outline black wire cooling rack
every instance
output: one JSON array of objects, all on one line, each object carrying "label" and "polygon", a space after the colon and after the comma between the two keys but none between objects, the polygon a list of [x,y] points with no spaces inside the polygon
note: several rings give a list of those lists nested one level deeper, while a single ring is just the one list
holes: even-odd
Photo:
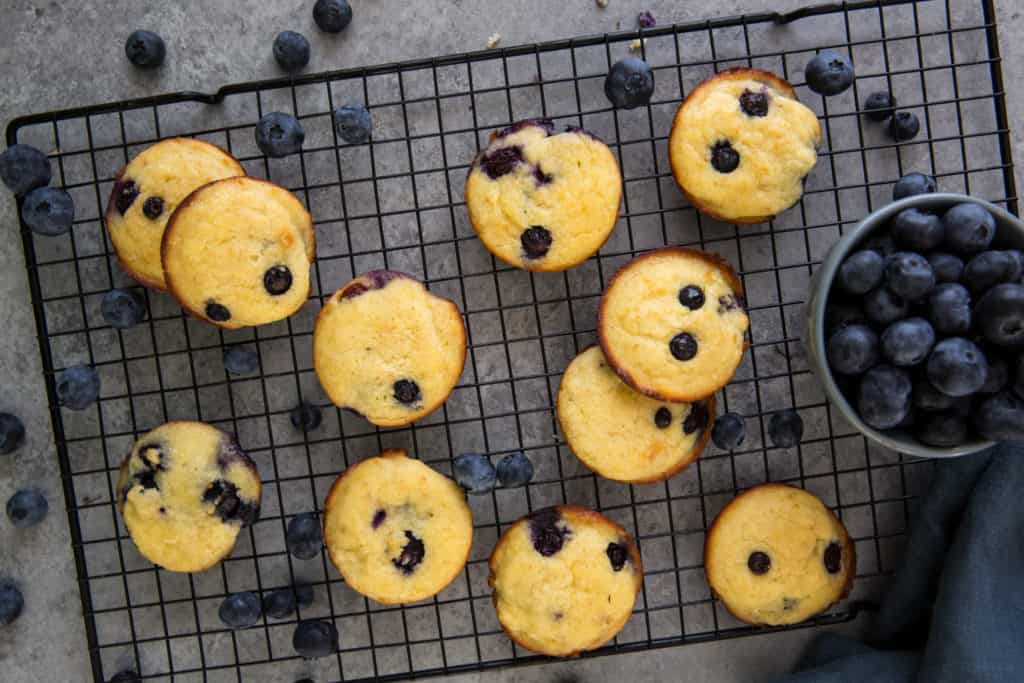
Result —
[{"label": "black wire cooling rack", "polygon": [[[22,232],[94,677],[103,681],[121,668],[138,668],[147,680],[201,681],[368,680],[457,672],[537,660],[500,633],[486,583],[488,555],[502,529],[530,510],[564,501],[599,509],[630,530],[641,546],[647,575],[629,625],[599,655],[754,633],[731,618],[711,597],[703,576],[702,548],[706,527],[737,491],[766,480],[790,482],[816,492],[841,515],[857,544],[860,571],[852,598],[815,622],[846,620],[879,591],[899,554],[910,502],[928,479],[929,465],[871,446],[830,409],[808,369],[802,342],[803,306],[812,272],[841,233],[890,199],[891,183],[908,170],[932,173],[944,190],[969,192],[1017,210],[992,2],[860,2],[709,21],[226,87],[214,95],[183,93],[19,118],[7,129],[7,143],[28,142],[48,151],[78,210],[74,230],[57,238]],[[698,462],[666,483],[630,486],[604,481],[583,468],[559,438],[552,408],[560,374],[573,355],[593,342],[599,293],[614,271],[637,253],[666,244],[693,245],[725,255],[741,272],[748,296],[753,346],[720,401],[747,418],[747,443],[733,454],[708,449]],[[112,330],[100,317],[99,298],[112,287],[133,284],[118,268],[102,224],[102,207],[118,168],[148,144],[172,135],[194,135],[230,149],[250,172],[293,189],[315,216],[319,250],[310,302],[290,320],[256,329],[224,332],[185,316],[169,297],[145,291],[151,318],[131,330]],[[325,558],[297,561],[284,550],[284,526],[295,513],[321,509],[327,489],[339,470],[386,447],[404,447],[447,474],[453,454],[471,450],[497,455],[525,449],[538,469],[531,486],[471,499],[476,529],[469,565],[452,585],[432,600],[395,607],[370,602],[349,589]],[[581,125],[608,141],[622,163],[625,191],[620,223],[599,255],[565,274],[531,274],[496,263],[474,236],[463,207],[463,182],[470,162],[491,131],[527,117],[551,117],[560,125]],[[409,271],[458,304],[466,317],[469,349],[465,373],[444,408],[407,429],[383,430],[332,408],[316,382],[310,354],[313,321],[322,299],[354,274],[383,267]],[[672,117],[685,92],[716,70],[746,64],[786,76],[823,120],[825,142],[801,203],[769,224],[739,228],[711,220],[689,207],[672,180],[666,147]],[[118,516],[113,494],[118,464],[137,435],[170,419],[200,419],[234,432],[258,465],[264,485],[263,515],[222,566],[187,576],[156,569],[138,555]],[[226,593],[288,586],[297,580],[315,585],[316,600],[300,617],[333,619],[342,637],[337,656],[305,663],[290,648],[294,617],[235,632],[222,628],[215,611]],[[613,111],[602,93],[604,74],[642,36],[641,52],[656,70],[657,90],[649,108]],[[879,89],[889,89],[923,121],[918,139],[897,145],[858,114],[858,102]],[[803,66],[823,46],[850,53],[859,76],[853,89],[826,101],[803,87]],[[255,148],[253,126],[270,110],[294,112],[308,133],[302,154],[270,161]],[[83,361],[98,367],[104,388],[98,405],[77,414],[56,407],[54,374]],[[350,101],[366,102],[377,122],[371,144],[339,144],[330,122],[331,109]],[[792,449],[772,449],[764,439],[764,415],[794,405],[807,424],[803,444]],[[229,377],[221,364],[222,349],[238,344],[259,350],[262,367],[253,376]],[[325,407],[324,425],[307,435],[291,427],[287,412],[302,399]]]}]

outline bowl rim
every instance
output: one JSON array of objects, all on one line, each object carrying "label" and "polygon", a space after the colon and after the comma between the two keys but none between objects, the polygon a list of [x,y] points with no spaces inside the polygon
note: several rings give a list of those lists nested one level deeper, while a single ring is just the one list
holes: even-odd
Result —
[{"label": "bowl rim", "polygon": [[950,448],[931,447],[918,442],[902,432],[880,431],[863,422],[856,410],[841,392],[825,359],[825,341],[824,322],[826,305],[840,264],[863,240],[901,211],[908,208],[930,208],[947,207],[966,202],[980,205],[995,216],[998,227],[1009,223],[1024,239],[1024,221],[998,206],[986,200],[958,193],[936,192],[902,198],[877,209],[861,220],[853,230],[843,235],[833,246],[815,273],[810,292],[811,305],[808,315],[809,351],[812,369],[824,387],[827,398],[859,432],[878,444],[896,452],[925,458],[951,458],[976,453],[996,445],[995,441],[975,440]]}]

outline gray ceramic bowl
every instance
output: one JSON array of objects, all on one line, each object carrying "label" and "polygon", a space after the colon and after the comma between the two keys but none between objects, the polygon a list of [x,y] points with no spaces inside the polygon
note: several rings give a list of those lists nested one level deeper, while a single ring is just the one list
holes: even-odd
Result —
[{"label": "gray ceramic bowl", "polygon": [[1009,248],[1024,249],[1024,222],[1003,209],[983,200],[953,193],[935,193],[910,197],[892,203],[870,214],[851,232],[843,236],[833,247],[812,281],[807,309],[808,326],[806,340],[812,369],[822,383],[829,400],[851,424],[871,440],[894,451],[927,458],[955,457],[981,451],[995,444],[991,441],[974,439],[954,448],[937,448],[922,444],[907,433],[900,430],[879,431],[865,424],[836,384],[826,361],[824,323],[826,305],[838,267],[849,254],[855,251],[861,243],[878,231],[884,230],[894,216],[904,209],[911,207],[940,212],[957,203],[970,202],[981,205],[993,214],[997,223],[997,231],[993,246],[997,248]]}]

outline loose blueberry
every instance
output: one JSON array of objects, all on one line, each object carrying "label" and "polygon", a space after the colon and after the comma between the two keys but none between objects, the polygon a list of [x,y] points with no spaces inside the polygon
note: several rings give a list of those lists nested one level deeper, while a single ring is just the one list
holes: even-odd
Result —
[{"label": "loose blueberry", "polygon": [[930,382],[938,389],[949,396],[958,397],[967,396],[977,392],[984,384],[987,373],[987,361],[982,350],[969,340],[957,336],[940,341],[934,348],[927,361],[927,375]]},{"label": "loose blueberry", "polygon": [[872,250],[878,252],[881,256],[886,257],[900,250],[897,246],[891,234],[887,231],[883,233],[877,233],[867,238],[863,244],[863,248]]},{"label": "loose blueberry", "polygon": [[977,432],[984,438],[996,441],[1019,441],[1024,440],[1024,400],[1010,392],[1002,392],[984,399],[977,407],[973,416],[973,425]]},{"label": "loose blueberry", "polygon": [[0,156],[0,179],[16,196],[22,196],[34,189],[47,186],[51,179],[51,168],[47,156],[37,148],[24,144],[16,144],[7,148]]},{"label": "loose blueberry", "polygon": [[266,594],[263,599],[262,609],[264,614],[268,617],[276,619],[284,619],[294,614],[296,607],[296,592],[291,588],[287,588],[272,591]]},{"label": "loose blueberry", "polygon": [[286,71],[298,71],[307,65],[310,59],[310,45],[307,39],[301,34],[294,31],[286,30],[277,34],[273,44],[273,55],[279,66]]},{"label": "loose blueberry", "polygon": [[21,214],[23,220],[33,232],[47,236],[56,236],[64,233],[71,229],[75,211],[73,199],[70,194],[61,189],[49,187],[41,187],[33,190],[26,196],[22,205]]},{"label": "loose blueberry", "polygon": [[932,412],[937,412],[946,411],[952,408],[957,401],[954,397],[948,396],[934,387],[926,377],[920,377],[914,381],[913,388],[912,403],[913,407],[923,411]]},{"label": "loose blueberry", "polygon": [[986,376],[984,383],[977,393],[982,394],[993,394],[1003,390],[1010,382],[1010,368],[1005,359],[993,353],[987,353],[986,356],[988,364]]},{"label": "loose blueberry", "polygon": [[205,309],[205,314],[211,321],[220,322],[225,322],[231,318],[230,310],[224,305],[211,301],[206,304]]},{"label": "loose blueberry", "polygon": [[419,564],[421,564],[425,556],[425,547],[423,541],[419,538],[410,530],[405,530],[404,534],[407,540],[400,553],[399,558],[392,558],[392,564],[403,574],[407,576],[411,575]]},{"label": "loose blueberry", "polygon": [[286,533],[286,545],[288,550],[293,557],[304,560],[314,559],[321,551],[323,544],[322,528],[315,514],[311,512],[298,514],[289,521]]},{"label": "loose blueberry", "polygon": [[966,288],[956,283],[944,283],[936,286],[927,299],[926,311],[927,317],[938,334],[944,336],[954,336],[966,334],[970,328],[972,319],[971,310],[971,297]]},{"label": "loose blueberry", "polygon": [[528,484],[534,476],[534,467],[530,459],[521,451],[504,456],[499,462],[496,469],[497,479],[500,486],[507,488],[519,487]]},{"label": "loose blueberry", "polygon": [[130,34],[125,43],[125,54],[129,61],[137,67],[148,69],[157,67],[163,63],[166,55],[166,47],[162,38],[154,32],[143,30],[137,30]]},{"label": "loose blueberry", "polygon": [[893,219],[891,228],[893,236],[896,242],[908,250],[922,252],[929,251],[937,247],[942,243],[944,236],[944,227],[941,219],[936,215],[911,207],[902,211]]},{"label": "loose blueberry", "polygon": [[1005,283],[994,286],[980,298],[973,312],[973,318],[976,329],[984,340],[997,346],[1016,349],[1024,346],[1024,285]]},{"label": "loose blueberry", "polygon": [[360,144],[368,141],[372,133],[373,125],[372,115],[366,107],[357,103],[351,103],[336,109],[333,113],[334,126],[339,137],[350,144]]},{"label": "loose blueberry", "polygon": [[0,413],[0,455],[10,454],[21,446],[24,442],[26,433],[24,425],[20,419],[16,416],[8,413]]},{"label": "loose blueberry", "polygon": [[674,358],[680,361],[687,361],[695,357],[698,351],[698,345],[696,339],[689,333],[684,332],[678,334],[670,340],[669,347],[670,352]]},{"label": "loose blueberry", "polygon": [[979,205],[972,203],[961,203],[949,209],[943,214],[942,219],[945,229],[945,245],[948,251],[961,256],[969,256],[986,250],[991,243],[996,231],[996,223],[993,215]]},{"label": "loose blueberry", "polygon": [[1013,274],[1010,279],[1012,281],[1019,281],[1024,274],[1024,251],[1013,249],[1004,251],[1015,263]]},{"label": "loose blueberry", "polygon": [[1020,278],[1018,262],[1014,255],[1005,251],[985,251],[976,255],[968,261],[963,273],[963,281],[975,294],[979,294],[989,289],[994,285],[1006,282],[1014,282]]},{"label": "loose blueberry", "polygon": [[719,172],[725,174],[733,172],[738,166],[740,162],[740,154],[735,150],[730,142],[724,140],[720,140],[711,147],[710,153],[711,165]]},{"label": "loose blueberry", "polygon": [[162,215],[164,208],[164,201],[161,197],[155,196],[151,196],[144,201],[143,208],[143,214],[148,218],[152,220],[156,220]]},{"label": "loose blueberry", "polygon": [[604,88],[605,94],[614,107],[626,109],[631,109],[648,104],[654,91],[655,85],[654,73],[650,66],[643,60],[633,57],[626,57],[613,65],[605,81]]},{"label": "loose blueberry", "polygon": [[56,391],[59,404],[64,407],[73,410],[84,410],[98,399],[100,391],[100,377],[94,368],[84,365],[78,365],[65,369],[57,378]]},{"label": "loose blueberry", "polygon": [[846,56],[832,50],[824,50],[809,61],[805,68],[805,79],[809,88],[815,93],[826,96],[834,96],[848,89],[855,79],[854,67]]},{"label": "loose blueberry", "polygon": [[891,364],[900,367],[907,367],[919,364],[925,360],[935,343],[935,332],[930,323],[918,316],[893,323],[885,329],[880,338],[882,355]]},{"label": "loose blueberry", "polygon": [[771,569],[771,560],[769,555],[760,551],[755,551],[748,556],[747,567],[754,575],[764,575]]},{"label": "loose blueberry", "polygon": [[314,6],[313,13],[314,22],[320,30],[330,33],[339,33],[349,25],[352,19],[352,8],[347,0],[317,0]]},{"label": "loose blueberry", "polygon": [[606,551],[607,556],[614,572],[621,571],[629,558],[628,549],[624,543],[615,543],[613,542],[608,544]]},{"label": "loose blueberry", "polygon": [[113,289],[105,294],[101,302],[101,313],[104,320],[114,328],[123,329],[128,329],[144,321],[147,315],[147,310],[145,302],[142,296],[134,290],[122,289]]},{"label": "loose blueberry", "polygon": [[691,310],[698,310],[705,304],[705,296],[703,291],[698,285],[690,284],[680,289],[678,295],[678,299],[681,305]]},{"label": "loose blueberry", "polygon": [[287,292],[291,287],[293,280],[293,276],[288,266],[276,265],[270,268],[264,273],[263,284],[266,291],[273,296],[278,296]]},{"label": "loose blueberry", "polygon": [[671,424],[672,420],[672,415],[671,410],[664,406],[661,407],[655,412],[654,419],[655,426],[660,429],[668,428]]},{"label": "loose blueberry", "polygon": [[859,375],[875,365],[879,356],[879,338],[871,328],[862,324],[851,324],[835,332],[829,339],[826,346],[826,353],[829,365],[832,370],[839,373],[849,375]]},{"label": "loose blueberry", "polygon": [[6,508],[7,515],[13,525],[19,528],[28,528],[42,522],[48,512],[48,503],[44,495],[35,489],[23,489],[18,491],[7,501]]},{"label": "loose blueberry", "polygon": [[141,677],[136,671],[128,669],[119,672],[112,677],[107,683],[141,683],[142,681]]},{"label": "loose blueberry", "polygon": [[525,258],[531,260],[543,258],[548,252],[553,242],[553,238],[549,230],[542,226],[538,225],[534,225],[523,231],[520,239]]},{"label": "loose blueberry", "polygon": [[648,29],[656,27],[656,20],[650,11],[641,11],[638,15],[638,26],[643,29]]},{"label": "loose blueberry", "polygon": [[522,148],[516,145],[499,148],[483,155],[479,163],[481,169],[490,179],[495,180],[513,171],[524,160]]},{"label": "loose blueberry", "polygon": [[825,326],[826,336],[829,337],[837,331],[849,325],[864,322],[867,320],[866,316],[859,306],[852,302],[844,301],[837,301],[833,300],[828,303],[825,313]]},{"label": "loose blueberry", "polygon": [[711,437],[714,444],[720,449],[730,451],[739,448],[745,440],[745,419],[736,413],[730,412],[717,417],[712,430]]},{"label": "loose blueberry", "polygon": [[550,557],[561,550],[569,533],[568,529],[561,523],[560,515],[557,508],[546,508],[532,514],[529,519],[529,524],[532,544],[537,552],[543,556]]},{"label": "loose blueberry", "polygon": [[393,385],[393,396],[395,400],[404,405],[412,405],[418,403],[421,399],[421,392],[419,386],[414,380],[406,379],[397,380]]},{"label": "loose blueberry", "polygon": [[933,252],[927,255],[927,259],[935,274],[937,283],[952,283],[959,282],[965,267],[964,262],[958,257],[951,254],[940,252]]},{"label": "loose blueberry", "polygon": [[746,88],[739,98],[741,110],[750,117],[763,117],[767,116],[769,105],[769,101],[767,93],[763,90],[754,92]]},{"label": "loose blueberry", "polygon": [[863,294],[878,286],[883,277],[885,263],[883,258],[877,251],[866,249],[854,253],[845,259],[840,267],[836,276],[836,281],[843,290],[851,294]]},{"label": "loose blueberry", "polygon": [[259,364],[259,354],[255,351],[238,346],[229,348],[224,351],[223,358],[224,367],[227,372],[234,375],[245,375],[257,371]]},{"label": "loose blueberry", "polygon": [[282,158],[300,151],[305,138],[305,132],[300,122],[292,115],[281,112],[272,112],[263,116],[255,127],[255,135],[256,143],[262,153],[271,158]]},{"label": "loose blueberry", "polygon": [[935,178],[918,172],[903,175],[893,186],[893,201],[907,197],[937,192],[938,187]]},{"label": "loose blueberry", "polygon": [[490,493],[494,489],[497,479],[497,471],[487,456],[475,453],[465,453],[456,457],[453,462],[453,475],[456,482],[469,493],[479,495]]},{"label": "loose blueberry", "polygon": [[709,412],[705,401],[698,401],[689,405],[690,409],[683,423],[683,428],[684,434],[688,435],[696,432],[703,433],[709,421]]},{"label": "loose blueberry", "polygon": [[894,114],[889,122],[888,129],[889,134],[895,141],[900,142],[911,140],[917,136],[920,130],[920,123],[918,117],[911,112],[898,112]]},{"label": "loose blueberry", "polygon": [[900,424],[909,414],[911,406],[912,383],[910,377],[906,371],[886,365],[878,365],[865,373],[861,381],[857,403],[858,411],[862,419],[869,425],[877,429],[890,429]]},{"label": "loose blueberry", "polygon": [[798,445],[802,438],[804,429],[803,420],[797,411],[793,409],[784,409],[773,414],[769,420],[768,431],[769,438],[773,446],[781,448],[789,448]]},{"label": "loose blueberry", "polygon": [[907,301],[913,302],[923,299],[934,288],[936,280],[934,272],[926,259],[919,254],[912,252],[898,252],[886,258],[885,277],[887,287],[895,294]]},{"label": "loose blueberry", "polygon": [[338,632],[334,624],[325,621],[311,620],[298,623],[293,636],[293,647],[299,655],[305,658],[319,658],[328,656],[338,651]]},{"label": "loose blueberry", "polygon": [[877,324],[886,325],[906,317],[910,309],[909,303],[888,288],[883,286],[869,292],[864,298],[864,313],[869,320]]},{"label": "loose blueberry", "polygon": [[261,605],[259,597],[253,592],[246,591],[230,594],[224,599],[219,608],[218,615],[222,623],[233,629],[241,629],[251,627],[257,623],[261,615]]},{"label": "loose blueberry", "polygon": [[5,626],[10,624],[16,620],[20,615],[24,606],[24,600],[21,592],[14,583],[8,580],[0,580],[0,626]]},{"label": "loose blueberry", "polygon": [[290,421],[295,429],[305,431],[312,431],[319,427],[322,421],[322,413],[319,407],[303,400],[299,405],[292,409],[290,413]]},{"label": "loose blueberry", "polygon": [[864,104],[864,113],[865,117],[874,122],[883,122],[892,115],[897,104],[896,98],[888,91],[870,93]]},{"label": "loose blueberry", "polygon": [[842,548],[837,542],[831,542],[826,548],[823,555],[823,563],[829,573],[834,574],[838,573],[841,569]]}]

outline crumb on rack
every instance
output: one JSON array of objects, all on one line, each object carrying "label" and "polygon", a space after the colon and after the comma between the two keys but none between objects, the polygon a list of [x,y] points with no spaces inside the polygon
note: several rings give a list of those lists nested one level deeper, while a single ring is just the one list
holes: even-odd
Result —
[{"label": "crumb on rack", "polygon": [[596,0],[597,7],[602,8],[602,9],[607,7],[609,3],[609,0]]},{"label": "crumb on rack", "polygon": [[656,24],[656,19],[650,11],[643,11],[638,14],[638,24],[640,28],[645,29],[655,28]]},{"label": "crumb on rack", "polygon": [[647,39],[634,39],[629,45],[629,50],[632,52],[640,52],[647,41]]},{"label": "crumb on rack", "polygon": [[497,46],[500,42],[502,37],[500,33],[493,33],[488,39],[486,44],[488,49],[491,49]]}]

